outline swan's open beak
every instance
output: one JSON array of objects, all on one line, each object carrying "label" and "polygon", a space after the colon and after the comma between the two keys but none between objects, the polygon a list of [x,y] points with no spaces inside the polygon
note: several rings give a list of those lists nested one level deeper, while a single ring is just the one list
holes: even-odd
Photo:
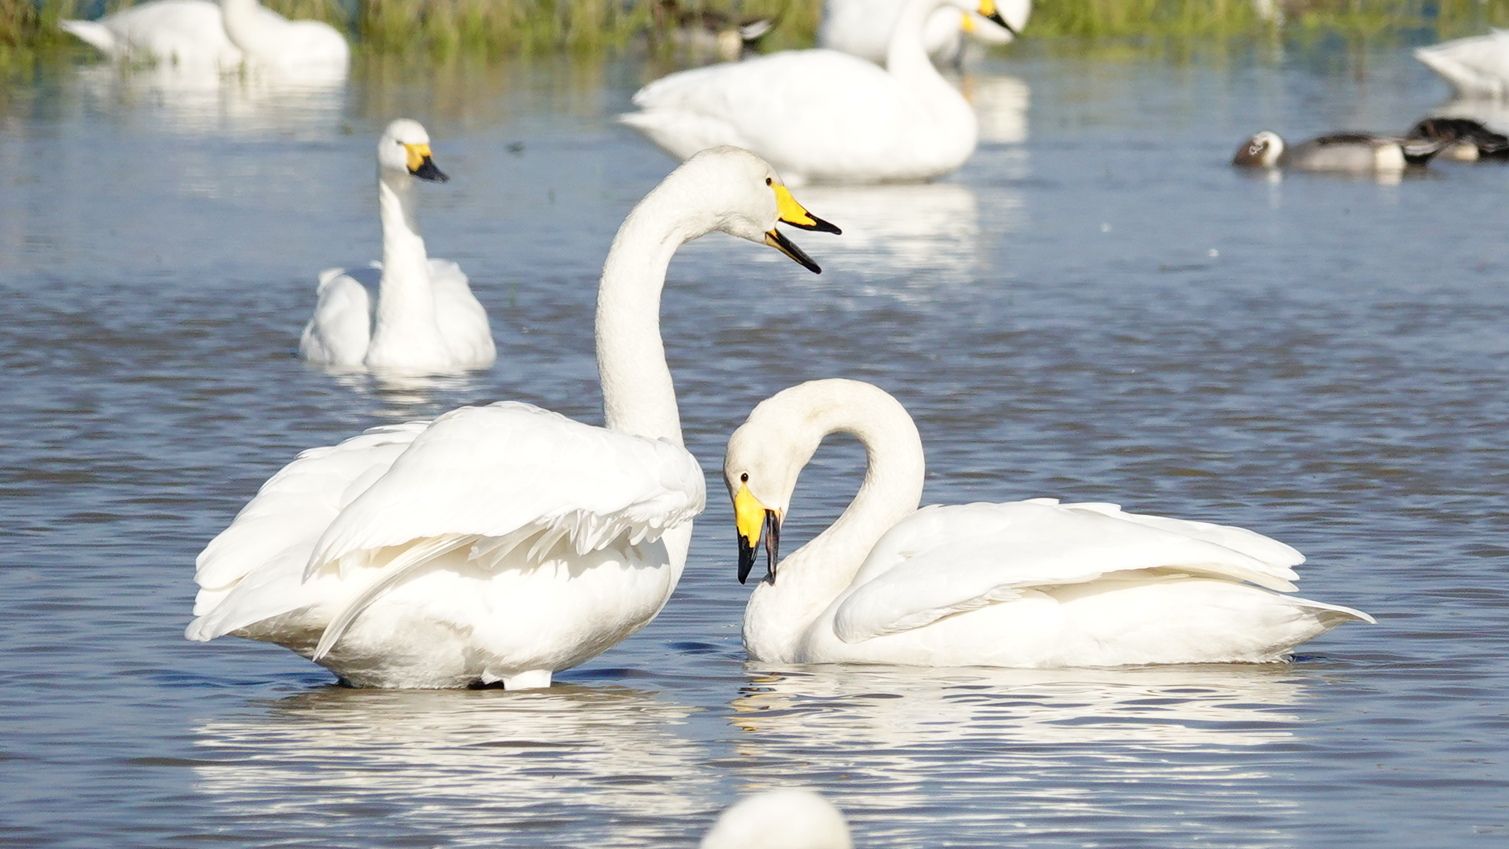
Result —
[{"label": "swan's open beak", "polygon": [[1000,13],[995,0],[981,0],[978,9],[978,14],[1005,29],[1015,37],[1021,37],[1014,27],[1006,21]]},{"label": "swan's open beak", "polygon": [[741,584],[745,583],[755,561],[756,549],[763,531],[766,543],[768,578],[773,585],[776,577],[781,519],[779,511],[766,508],[749,490],[747,486],[741,486],[733,498],[739,550],[738,579]]},{"label": "swan's open beak", "polygon": [[450,178],[433,163],[431,148],[428,144],[405,144],[407,166],[410,174],[422,180],[438,182],[446,182]]},{"label": "swan's open beak", "polygon": [[[778,182],[769,182],[776,197],[779,221],[804,230],[841,234],[840,228],[813,215],[794,198],[786,186]],[[809,256],[774,227],[765,233],[765,244],[775,248],[814,273],[821,274],[821,269]]]}]

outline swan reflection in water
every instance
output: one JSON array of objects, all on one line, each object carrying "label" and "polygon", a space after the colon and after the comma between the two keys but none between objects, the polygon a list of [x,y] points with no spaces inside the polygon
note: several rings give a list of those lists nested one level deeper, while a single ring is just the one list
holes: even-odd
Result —
[{"label": "swan reflection in water", "polygon": [[750,681],[733,703],[730,719],[737,731],[735,768],[746,791],[773,787],[794,773],[825,794],[858,821],[871,824],[861,845],[921,845],[932,832],[934,810],[975,810],[950,831],[965,845],[993,845],[990,838],[1008,829],[1025,841],[1032,833],[1118,833],[1124,845],[1141,844],[1131,835],[1168,828],[1166,819],[1142,817],[1140,811],[1185,810],[1185,823],[1216,845],[1286,845],[1284,834],[1265,834],[1247,815],[1260,808],[1266,820],[1283,820],[1301,808],[1290,776],[1282,775],[1283,753],[1297,744],[1294,731],[1312,672],[1282,665],[1043,670],[945,670],[819,666],[796,671],[752,664]]},{"label": "swan reflection in water", "polygon": [[346,73],[343,67],[291,78],[270,74],[224,74],[215,69],[167,65],[130,67],[107,63],[79,69],[79,83],[86,93],[100,100],[142,107],[139,113],[150,118],[156,128],[175,135],[196,136],[284,133],[326,133],[344,109]]},{"label": "swan reflection in water", "polygon": [[419,418],[431,418],[466,403],[485,403],[488,393],[496,391],[496,381],[486,370],[434,375],[370,372],[363,370],[347,370],[308,365],[314,371],[325,373],[338,384],[355,395],[376,403],[374,414],[388,423],[407,421]]},{"label": "swan reflection in water", "polygon": [[[195,790],[213,804],[226,833],[272,843],[277,836],[320,837],[322,845],[513,845],[560,845],[558,837],[569,834],[578,846],[693,845],[686,836],[706,826],[726,797],[716,774],[700,767],[708,758],[685,730],[692,710],[659,695],[622,687],[597,685],[512,693],[496,690],[454,691],[384,691],[326,687],[205,721],[196,731]],[[341,823],[343,815],[367,821]]]}]

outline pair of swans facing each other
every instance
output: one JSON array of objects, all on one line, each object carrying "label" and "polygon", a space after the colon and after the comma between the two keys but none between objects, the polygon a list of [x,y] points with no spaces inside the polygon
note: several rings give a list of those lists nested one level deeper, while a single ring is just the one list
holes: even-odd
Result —
[{"label": "pair of swans facing each other", "polygon": [[[820,379],[790,388],[761,403],[729,440],[723,475],[733,501],[740,552],[739,579],[748,577],[762,536],[767,548],[768,574],[750,596],[742,634],[751,659],[777,663],[873,663],[928,666],[1048,667],[1280,661],[1296,646],[1346,621],[1374,621],[1360,611],[1291,596],[1303,556],[1287,545],[1240,528],[1123,512],[1112,504],[1062,504],[1050,499],[919,508],[924,476],[923,446],[913,421],[896,399],[868,383]],[[857,437],[868,454],[864,481],[851,505],[833,525],[778,564],[779,527],[790,507],[798,475],[826,435],[843,432]]]},{"label": "pair of swans facing each other", "polygon": [[972,107],[959,91],[940,74],[927,55],[923,31],[929,15],[946,6],[976,12],[994,25],[1007,27],[993,0],[906,0],[890,38],[885,68],[847,53],[829,49],[791,51],[674,73],[644,87],[632,99],[638,110],[620,118],[674,156],[683,159],[714,145],[745,147],[765,159],[793,185],[808,182],[859,183],[925,181],[953,172],[971,156],[978,141],[978,123]]},{"label": "pair of swans facing each other", "polygon": [[454,261],[429,258],[418,224],[417,195],[419,181],[444,182],[450,179],[435,164],[427,130],[415,121],[401,118],[388,126],[377,144],[377,183],[383,247],[382,261],[364,269],[329,269],[319,276],[316,309],[302,332],[299,349],[304,360],[338,371],[368,370],[385,374],[443,374],[490,367],[496,359],[496,349],[486,312],[471,290],[468,278]]},{"label": "pair of swans facing each other", "polygon": [[716,230],[775,248],[816,273],[818,266],[775,225],[838,232],[800,206],[767,163],[743,150],[722,147],[694,156],[649,193],[626,218],[609,252],[600,282],[595,332],[606,426],[589,426],[527,404],[507,402],[452,411],[435,419],[373,429],[338,445],[307,451],[274,476],[197,558],[195,616],[185,635],[199,641],[229,634],[280,644],[325,666],[352,685],[390,687],[455,687],[496,682],[515,689],[549,686],[552,674],[597,655],[646,625],[669,599],[685,564],[693,518],[705,507],[704,477],[694,457],[684,449],[674,389],[659,331],[660,298],[670,260],[681,244]]},{"label": "pair of swans facing each other", "polygon": [[[710,150],[687,161],[638,204],[621,227],[602,271],[595,330],[606,427],[591,427],[523,403],[461,408],[433,420],[378,428],[335,446],[307,451],[268,482],[197,560],[199,590],[187,636],[198,641],[229,634],[276,643],[323,664],[352,685],[423,688],[502,682],[506,688],[547,687],[554,672],[588,660],[645,626],[660,611],[678,582],[688,551],[692,518],[705,507],[704,481],[696,460],[683,447],[673,384],[659,334],[659,302],[669,261],[681,244],[715,229],[776,248],[815,272],[816,265],[775,227],[778,221],[811,230],[838,230],[799,206],[767,163],[737,148]],[[1366,619],[1355,611],[1293,599],[1269,591],[1292,589],[1293,549],[1242,530],[1119,513],[1105,504],[1061,508],[1042,503],[988,506],[1012,513],[973,519],[980,506],[920,510],[922,447],[905,410],[871,386],[826,380],[788,390],[760,406],[733,437],[725,470],[733,494],[747,574],[763,526],[769,528],[772,579],[777,534],[798,473],[826,432],[849,429],[866,441],[872,463],[856,503],[838,524],[788,559],[780,580],[756,588],[746,617],[746,644],[758,660],[1043,666],[1279,659],[1291,647],[1348,618]],[[1085,545],[1097,516],[1128,525],[1097,545]],[[885,554],[897,532],[921,524],[926,533],[903,534],[904,551]],[[1058,607],[1057,631],[1037,633],[1046,615],[1038,607]],[[1000,552],[1034,556],[1024,576]],[[914,539],[930,540],[931,559],[913,557]],[[1011,654],[990,653],[1010,633],[1019,642]],[[1015,536],[1003,541],[981,530],[1003,523]],[[963,535],[963,523],[937,520],[961,510],[971,514]],[[1155,610],[1146,634],[1126,633]]]},{"label": "pair of swans facing each other", "polygon": [[297,75],[308,73],[344,73],[349,61],[349,46],[343,35],[329,25],[316,21],[290,20],[262,6],[255,0],[157,0],[125,9],[97,20],[61,20],[60,27],[117,61],[157,63],[182,67],[226,71],[246,67],[252,70]]}]

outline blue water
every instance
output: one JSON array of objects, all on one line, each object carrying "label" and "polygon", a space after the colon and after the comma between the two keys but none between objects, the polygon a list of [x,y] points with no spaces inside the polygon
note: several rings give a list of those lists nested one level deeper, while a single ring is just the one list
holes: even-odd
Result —
[{"label": "blue water", "polygon": [[[987,139],[963,171],[935,186],[805,190],[798,197],[846,235],[797,234],[827,273],[814,278],[770,250],[715,236],[688,247],[671,269],[663,322],[690,448],[716,476],[725,438],[758,400],[795,381],[829,375],[868,378],[892,390],[918,419],[929,454],[928,502],[1056,496],[1253,527],[1304,550],[1303,593],[1373,612],[1380,624],[1335,630],[1287,666],[1036,672],[748,666],[737,631],[747,590],[736,583],[730,517],[715,477],[679,592],[651,627],[542,692],[371,692],[337,688],[326,672],[276,647],[230,640],[186,643],[194,554],[293,455],[381,423],[502,397],[533,401],[593,422],[599,407],[590,331],[596,280],[616,223],[673,163],[612,119],[652,71],[638,64],[359,64],[347,88],[306,93],[181,84],[68,64],[10,76],[0,91],[0,540],[0,847],[692,846],[718,809],[745,792],[796,782],[819,788],[846,810],[861,846],[1500,847],[1509,836],[1509,554],[1508,247],[1502,226],[1509,168],[1446,163],[1396,183],[1291,175],[1276,181],[1234,173],[1225,163],[1241,138],[1265,126],[1296,137],[1331,129],[1404,130],[1446,94],[1403,50],[1337,51],[1324,44],[1305,52],[1091,60],[1024,48],[975,68],[966,85],[984,114]],[[371,144],[397,115],[423,120],[451,184],[422,187],[430,252],[459,261],[491,315],[501,354],[496,368],[468,378],[397,385],[325,375],[292,356],[319,269],[377,258]],[[846,443],[825,448],[803,478],[786,550],[834,518],[856,487],[862,453]]]}]

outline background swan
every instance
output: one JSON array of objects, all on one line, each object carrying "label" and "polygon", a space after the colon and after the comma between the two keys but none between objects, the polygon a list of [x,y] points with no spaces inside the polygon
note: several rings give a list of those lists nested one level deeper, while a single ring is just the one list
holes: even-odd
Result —
[{"label": "background swan", "polygon": [[233,68],[241,64],[242,54],[226,33],[219,4],[210,0],[157,0],[129,7],[96,20],[61,20],[60,28],[93,46],[112,59],[121,61],[154,62],[195,67]]},{"label": "background swan", "polygon": [[1458,39],[1414,50],[1415,57],[1455,87],[1461,95],[1500,97],[1509,96],[1509,30],[1496,29],[1485,35]]},{"label": "background swan", "polygon": [[[818,46],[844,52],[878,63],[885,63],[891,38],[907,0],[826,0],[817,36]],[[1031,15],[1031,0],[999,0],[997,7],[1006,27],[980,18],[971,12],[949,8],[937,8],[927,19],[924,31],[924,42],[927,53],[937,64],[957,64],[962,60],[966,38],[988,45],[1006,44],[1022,33]]]},{"label": "background swan", "polygon": [[[1302,556],[1287,545],[1239,528],[1128,513],[1111,504],[1060,504],[1053,500],[918,508],[924,477],[923,445],[911,419],[895,399],[869,383],[821,379],[790,388],[761,403],[730,439],[723,472],[734,502],[740,549],[739,579],[746,578],[764,529],[771,574],[752,593],[744,622],[744,643],[754,660],[795,663],[851,662],[935,666],[1055,667],[1283,660],[1293,647],[1348,620],[1374,621],[1359,611],[1290,596]],[[853,503],[832,526],[777,566],[778,534],[799,474],[826,434],[851,433],[864,445],[868,460],[864,481]]]},{"label": "background swan", "polygon": [[852,843],[847,822],[842,813],[821,795],[812,791],[796,789],[785,789],[765,792],[746,797],[723,812],[700,843],[700,849],[851,849]]},{"label": "background swan", "polygon": [[976,6],[963,0],[907,0],[892,37],[885,69],[843,52],[825,49],[794,51],[674,73],[643,88],[632,99],[639,110],[621,118],[677,157],[684,158],[701,149],[722,143],[745,147],[766,158],[791,181],[871,182],[927,180],[955,171],[974,152],[979,128],[969,102],[934,68],[924,49],[922,31],[928,15],[944,5],[972,9],[999,20],[993,0],[983,0]]},{"label": "background swan", "polygon": [[60,20],[60,27],[116,60],[157,62],[196,67],[212,66],[224,70],[233,69],[248,61],[260,67],[289,70],[306,65],[338,65],[343,70],[349,59],[349,47],[343,35],[329,25],[315,21],[291,21],[259,4],[256,0],[157,0],[110,14],[96,21]]},{"label": "background swan", "polygon": [[453,261],[429,259],[418,228],[416,180],[447,181],[447,176],[434,164],[427,130],[414,120],[402,119],[390,123],[377,144],[379,210],[383,236],[382,263],[358,270],[331,269],[320,274],[315,311],[303,330],[299,353],[310,362],[342,369],[366,369],[391,373],[437,374],[490,366],[497,356],[486,312],[470,290],[468,278]]},{"label": "background swan", "polygon": [[798,205],[766,163],[742,150],[720,149],[697,156],[671,174],[630,212],[613,243],[600,280],[596,336],[606,427],[589,426],[523,403],[456,409],[436,419],[378,428],[335,446],[307,451],[275,475],[199,556],[195,578],[200,587],[187,637],[202,641],[229,634],[277,643],[319,662],[355,686],[450,687],[501,680],[507,688],[548,687],[553,673],[595,656],[647,624],[668,600],[685,564],[693,518],[704,506],[704,478],[694,458],[683,447],[678,409],[659,331],[659,303],[668,264],[680,245],[715,229],[774,247],[816,272],[815,264],[774,227],[779,220],[808,229],[835,230]]}]

